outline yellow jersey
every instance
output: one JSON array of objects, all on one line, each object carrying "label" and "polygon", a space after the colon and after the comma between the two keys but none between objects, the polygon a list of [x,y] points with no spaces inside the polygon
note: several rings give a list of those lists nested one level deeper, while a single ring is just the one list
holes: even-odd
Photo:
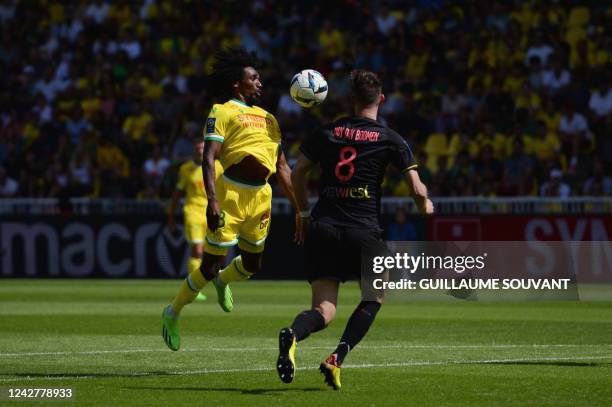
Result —
[{"label": "yellow jersey", "polygon": [[251,106],[232,98],[226,104],[214,104],[207,119],[204,134],[204,140],[211,140],[223,143],[219,159],[223,168],[227,168],[238,163],[249,155],[254,157],[269,170],[268,177],[276,172],[276,165],[281,143],[281,132],[277,121],[274,116],[258,106]]},{"label": "yellow jersey", "polygon": [[[185,200],[184,207],[186,208],[194,206],[206,208],[207,204],[207,197],[203,177],[202,166],[196,163],[191,159],[180,166],[178,179],[177,188],[185,193]],[[217,159],[215,162],[215,174],[217,178],[223,173],[223,168]]]}]

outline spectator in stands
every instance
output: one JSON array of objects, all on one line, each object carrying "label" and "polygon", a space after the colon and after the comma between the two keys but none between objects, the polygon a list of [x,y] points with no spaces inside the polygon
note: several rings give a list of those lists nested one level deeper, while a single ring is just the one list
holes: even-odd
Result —
[{"label": "spectator in stands", "polygon": [[476,182],[475,187],[479,194],[490,195],[499,189],[501,180],[503,173],[503,167],[499,160],[496,159],[494,155],[494,147],[490,144],[486,144],[481,148],[479,157],[474,166],[474,170],[473,171]]},{"label": "spectator in stands", "polygon": [[540,120],[536,122],[536,133],[532,143],[532,149],[537,159],[540,161],[550,160],[559,156],[561,147],[561,143],[557,135],[556,131],[549,131],[544,121]]},{"label": "spectator in stands", "polygon": [[465,177],[469,179],[473,178],[473,168],[471,164],[470,155],[467,150],[461,150],[456,156],[454,162],[449,171],[449,176],[452,178]]},{"label": "spectator in stands", "polygon": [[[240,44],[256,51],[269,62],[259,69],[268,92],[262,106],[279,117],[289,160],[306,133],[345,109],[347,93],[344,71],[359,66],[380,70],[389,102],[381,108],[380,120],[396,126],[402,136],[408,136],[415,151],[423,149],[432,132],[445,136],[430,154],[428,167],[436,171],[439,158],[448,162],[437,176],[437,195],[451,192],[453,179],[445,175],[458,152],[467,149],[474,161],[483,145],[479,140],[485,122],[504,138],[514,130],[524,139],[524,151],[538,156],[538,165],[533,167],[533,179],[548,180],[551,168],[561,168],[575,193],[583,193],[585,182],[595,172],[589,156],[595,146],[609,166],[612,161],[611,81],[609,12],[593,2],[577,8],[570,2],[507,2],[493,0],[473,6],[470,2],[437,2],[403,7],[401,2],[382,2],[380,7],[366,8],[353,1],[335,3],[334,12],[302,2],[258,1],[245,8],[241,2],[215,2],[203,7],[199,1],[168,9],[164,3],[150,0],[95,0],[75,5],[69,2],[29,2],[10,0],[0,4],[0,18],[3,34],[0,39],[0,162],[17,178],[23,196],[45,193],[40,186],[57,155],[68,164],[76,147],[66,141],[62,130],[70,125],[70,138],[96,155],[96,133],[112,140],[138,173],[156,143],[169,152],[180,145],[180,134],[186,123],[196,122],[201,132],[202,118],[213,103],[206,74],[212,64],[212,49]],[[330,93],[321,108],[301,109],[288,97],[287,84],[292,74],[307,65],[321,71],[329,81]],[[92,188],[104,196],[130,196],[145,188],[144,177],[136,176],[118,188]],[[560,160],[550,158],[554,137],[557,132],[563,144]],[[506,167],[511,141],[503,149],[494,148],[494,157]],[[561,124],[562,106],[568,101],[574,104],[576,117],[566,116]],[[538,120],[545,122],[548,132],[545,140],[533,124]],[[495,185],[477,185],[479,193],[496,189]],[[308,27],[319,26],[314,42]],[[96,186],[97,175],[92,173],[92,185]],[[83,113],[74,118],[78,105]],[[518,188],[513,193],[530,193]]]},{"label": "spectator in stands", "polygon": [[183,163],[191,159],[193,155],[193,141],[198,133],[200,133],[200,126],[195,122],[187,122],[185,125],[183,130],[176,139],[173,145],[170,157],[173,162]]},{"label": "spectator in stands", "polygon": [[49,197],[58,197],[65,196],[68,191],[69,185],[69,175],[67,165],[59,159],[56,158],[51,166],[47,172],[47,176],[45,182],[49,189],[48,194]]},{"label": "spectator in stands", "polygon": [[52,121],[53,119],[53,108],[52,106],[43,95],[39,93],[36,97],[36,105],[32,108],[32,112],[36,114],[38,119],[38,124],[43,125]]},{"label": "spectator in stands", "polygon": [[70,137],[71,142],[74,146],[81,144],[84,133],[92,130],[93,128],[91,123],[83,116],[83,112],[80,106],[76,105],[73,109],[69,120],[67,120],[65,125],[67,133]]},{"label": "spectator in stands", "polygon": [[35,196],[35,193],[40,190],[39,186],[42,181],[43,183],[46,170],[45,164],[41,161],[37,159],[35,152],[30,149],[25,154],[24,161],[19,163],[20,173],[20,177],[18,182],[20,187],[20,193],[27,197]]},{"label": "spectator in stands", "polygon": [[145,110],[142,102],[135,102],[132,114],[125,118],[122,128],[124,135],[127,136],[126,142],[130,147],[130,151],[140,159],[144,156],[144,152],[148,149],[148,145],[155,143],[156,139],[153,133],[153,117],[149,112]]},{"label": "spectator in stands", "polygon": [[138,59],[140,56],[142,51],[141,44],[135,36],[133,30],[130,28],[124,28],[120,36],[120,40],[118,44],[118,48],[126,53],[128,57],[132,60]]},{"label": "spectator in stands", "polygon": [[437,166],[436,170],[433,175],[432,182],[432,187],[431,196],[447,196],[449,192],[450,184],[450,178],[448,168],[448,158],[446,155],[442,155],[437,158]]},{"label": "spectator in stands", "polygon": [[96,158],[97,168],[100,185],[100,193],[104,196],[125,196],[125,190],[129,183],[130,167],[128,159],[119,147],[105,136],[101,136],[98,141],[99,144],[96,153]]},{"label": "spectator in stands", "polygon": [[91,194],[93,192],[93,172],[91,160],[89,155],[83,146],[81,144],[74,152],[69,166],[70,182],[70,191],[72,196],[81,197]]},{"label": "spectator in stands", "polygon": [[588,106],[594,115],[595,119],[600,119],[612,113],[612,89],[606,81],[602,80],[599,84],[597,88],[592,91],[589,101]]},{"label": "spectator in stands", "polygon": [[554,54],[554,48],[545,40],[542,32],[539,31],[535,33],[533,40],[531,44],[527,50],[525,56],[525,60],[528,64],[533,57],[539,59],[542,66],[546,66],[550,57]]},{"label": "spectator in stands", "polygon": [[552,98],[548,97],[544,99],[543,105],[543,109],[539,110],[535,115],[536,119],[544,122],[549,132],[559,132],[559,125],[561,117],[561,113],[556,107],[554,102]]},{"label": "spectator in stands", "polygon": [[540,89],[543,85],[543,72],[542,63],[540,58],[536,56],[530,57],[528,62],[529,72],[528,80],[532,88],[536,89]]},{"label": "spectator in stands", "polygon": [[181,116],[184,112],[186,108],[185,101],[178,92],[176,87],[173,83],[167,82],[163,87],[163,96],[153,103],[153,108],[155,127],[162,135],[163,140],[172,140],[178,135],[181,121]]},{"label": "spectator in stands", "polygon": [[563,172],[559,169],[554,169],[550,171],[550,177],[549,181],[544,183],[540,188],[540,196],[545,197],[550,197],[569,198],[571,191],[569,185],[562,181],[563,177]]},{"label": "spectator in stands", "polygon": [[17,195],[19,190],[19,186],[18,182],[14,179],[8,176],[4,167],[0,165],[0,198],[11,198]]},{"label": "spectator in stands", "polygon": [[570,84],[571,80],[571,75],[569,71],[561,65],[561,63],[556,59],[552,64],[550,68],[543,71],[542,76],[542,86],[548,90],[548,92],[553,94],[558,93],[564,88]]},{"label": "spectator in stands", "polygon": [[566,157],[570,157],[574,153],[575,145],[580,145],[583,140],[592,140],[592,136],[586,117],[576,111],[574,103],[567,101],[564,108],[564,113],[561,117],[559,123],[559,133],[562,144],[562,150]]},{"label": "spectator in stands", "polygon": [[583,195],[590,196],[612,196],[612,177],[611,177],[605,173],[605,164],[600,158],[596,158],[594,161],[593,175],[585,181],[583,188]]},{"label": "spectator in stands", "polygon": [[389,8],[387,6],[383,5],[380,10],[380,12],[376,15],[375,20],[377,28],[379,32],[386,36],[390,35],[391,31],[395,29],[397,25],[397,21],[396,17],[389,12]]},{"label": "spectator in stands", "polygon": [[86,17],[92,20],[98,25],[102,24],[108,16],[110,8],[109,4],[105,1],[101,0],[94,0],[94,2],[88,6],[85,10],[85,17]]},{"label": "spectator in stands", "polygon": [[169,74],[163,78],[161,84],[162,86],[169,85],[173,85],[178,92],[182,94],[187,93],[187,80],[184,76],[179,73],[178,68],[175,64],[171,64]]},{"label": "spectator in stands", "polygon": [[70,84],[55,77],[54,71],[52,66],[48,66],[45,70],[44,76],[34,83],[34,92],[43,94],[47,101],[52,102],[55,100],[57,94],[61,91],[65,89]]},{"label": "spectator in stands", "polygon": [[166,171],[170,165],[170,161],[166,158],[162,156],[162,151],[159,145],[155,145],[153,150],[152,157],[146,160],[144,164],[144,175],[146,180],[151,183],[155,186],[159,186],[164,175]]},{"label": "spectator in stands", "polygon": [[416,228],[414,226],[412,222],[408,222],[406,210],[402,207],[398,207],[395,212],[394,221],[389,224],[387,228],[387,235],[388,240],[393,241],[411,241],[416,240],[417,236]]},{"label": "spectator in stands", "polygon": [[446,125],[452,129],[456,129],[458,126],[459,112],[465,107],[466,103],[466,99],[462,94],[458,93],[457,88],[454,84],[449,87],[448,93],[442,96],[441,105],[441,112],[445,115],[446,119]]},{"label": "spectator in stands", "polygon": [[512,143],[512,154],[504,161],[504,170],[502,190],[502,195],[530,195],[533,187],[533,179],[531,178],[533,173],[534,162],[532,158],[524,153],[524,146],[523,141],[519,138],[515,138]]}]

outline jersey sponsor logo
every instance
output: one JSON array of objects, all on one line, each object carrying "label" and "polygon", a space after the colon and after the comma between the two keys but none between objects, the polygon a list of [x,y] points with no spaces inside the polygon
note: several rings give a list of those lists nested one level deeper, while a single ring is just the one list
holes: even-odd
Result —
[{"label": "jersey sponsor logo", "polygon": [[236,116],[239,121],[244,128],[257,128],[264,129],[273,125],[272,119],[265,117],[258,116],[250,114],[241,114]]},{"label": "jersey sponsor logo", "polygon": [[329,198],[350,199],[370,199],[367,185],[363,186],[347,187],[329,186],[323,189],[322,195]]},{"label": "jersey sponsor logo", "polygon": [[206,124],[206,133],[209,134],[214,134],[215,132],[215,130],[216,118],[208,118]]},{"label": "jersey sponsor logo", "polygon": [[380,138],[380,133],[376,131],[366,130],[362,130],[340,126],[338,126],[333,129],[333,134],[335,138],[354,141],[359,142],[377,142]]},{"label": "jersey sponsor logo", "polygon": [[265,212],[261,217],[260,219],[260,223],[259,227],[261,231],[262,230],[268,227],[269,227],[270,219],[270,214],[269,212]]}]

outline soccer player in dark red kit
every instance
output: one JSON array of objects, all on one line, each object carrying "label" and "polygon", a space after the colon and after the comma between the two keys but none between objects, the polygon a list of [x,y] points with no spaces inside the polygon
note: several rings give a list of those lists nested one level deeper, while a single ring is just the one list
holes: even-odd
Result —
[{"label": "soccer player in dark red kit", "polygon": [[[357,69],[350,74],[354,115],[324,126],[307,137],[300,147],[300,153],[291,178],[303,222],[296,235],[299,244],[304,244],[306,257],[306,270],[312,290],[312,308],[298,314],[290,327],[282,328],[279,334],[279,356],[277,362],[277,372],[284,383],[292,383],[295,373],[295,355],[296,343],[307,338],[310,334],[322,330],[334,320],[340,282],[361,276],[361,255],[385,250],[380,228],[380,191],[386,168],[390,163],[402,170],[419,211],[424,214],[433,214],[433,204],[428,198],[427,189],[419,177],[415,160],[408,144],[400,135],[377,121],[378,107],[384,100],[381,81],[375,73]],[[346,356],[366,334],[382,304],[382,292],[373,297],[366,294],[362,285],[362,299],[350,318],[337,347],[319,366],[327,384],[336,389],[341,389],[340,368]],[[318,163],[321,169],[319,200],[309,213],[306,185],[307,174]]]}]

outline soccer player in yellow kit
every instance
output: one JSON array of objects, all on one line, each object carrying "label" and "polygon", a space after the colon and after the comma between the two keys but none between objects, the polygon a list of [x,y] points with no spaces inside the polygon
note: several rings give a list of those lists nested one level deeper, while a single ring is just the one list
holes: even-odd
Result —
[{"label": "soccer player in yellow kit", "polygon": [[[187,265],[187,274],[199,269],[203,253],[203,247],[206,234],[206,216],[207,198],[203,180],[202,169],[204,146],[204,141],[200,136],[194,140],[194,158],[182,164],[179,170],[178,181],[170,205],[167,223],[173,233],[176,229],[174,215],[179,201],[182,195],[186,196],[183,208],[184,218],[184,234],[190,248],[190,256]],[[223,172],[220,163],[216,161],[216,173],[218,177]],[[199,292],[196,300],[205,300],[206,296]]]},{"label": "soccer player in yellow kit", "polygon": [[[241,49],[230,49],[216,54],[212,83],[218,87],[218,93],[227,102],[213,106],[207,119],[204,131],[205,141],[203,167],[204,183],[208,199],[206,215],[208,225],[201,268],[190,273],[180,288],[173,302],[164,309],[162,335],[167,346],[176,351],[180,346],[178,317],[184,306],[194,300],[200,290],[211,281],[215,286],[222,309],[227,312],[232,310],[233,302],[228,283],[247,279],[260,271],[265,242],[270,227],[272,190],[267,181],[276,172],[279,184],[296,209],[297,207],[291,184],[291,172],[281,148],[281,132],[275,117],[263,109],[255,105],[261,96],[262,84],[256,68],[258,64],[255,56]],[[233,259],[228,266],[220,271],[229,248],[237,244],[241,253]],[[219,159],[224,170],[224,174],[216,179],[215,158]],[[296,226],[299,226],[300,217],[296,215]]]}]

